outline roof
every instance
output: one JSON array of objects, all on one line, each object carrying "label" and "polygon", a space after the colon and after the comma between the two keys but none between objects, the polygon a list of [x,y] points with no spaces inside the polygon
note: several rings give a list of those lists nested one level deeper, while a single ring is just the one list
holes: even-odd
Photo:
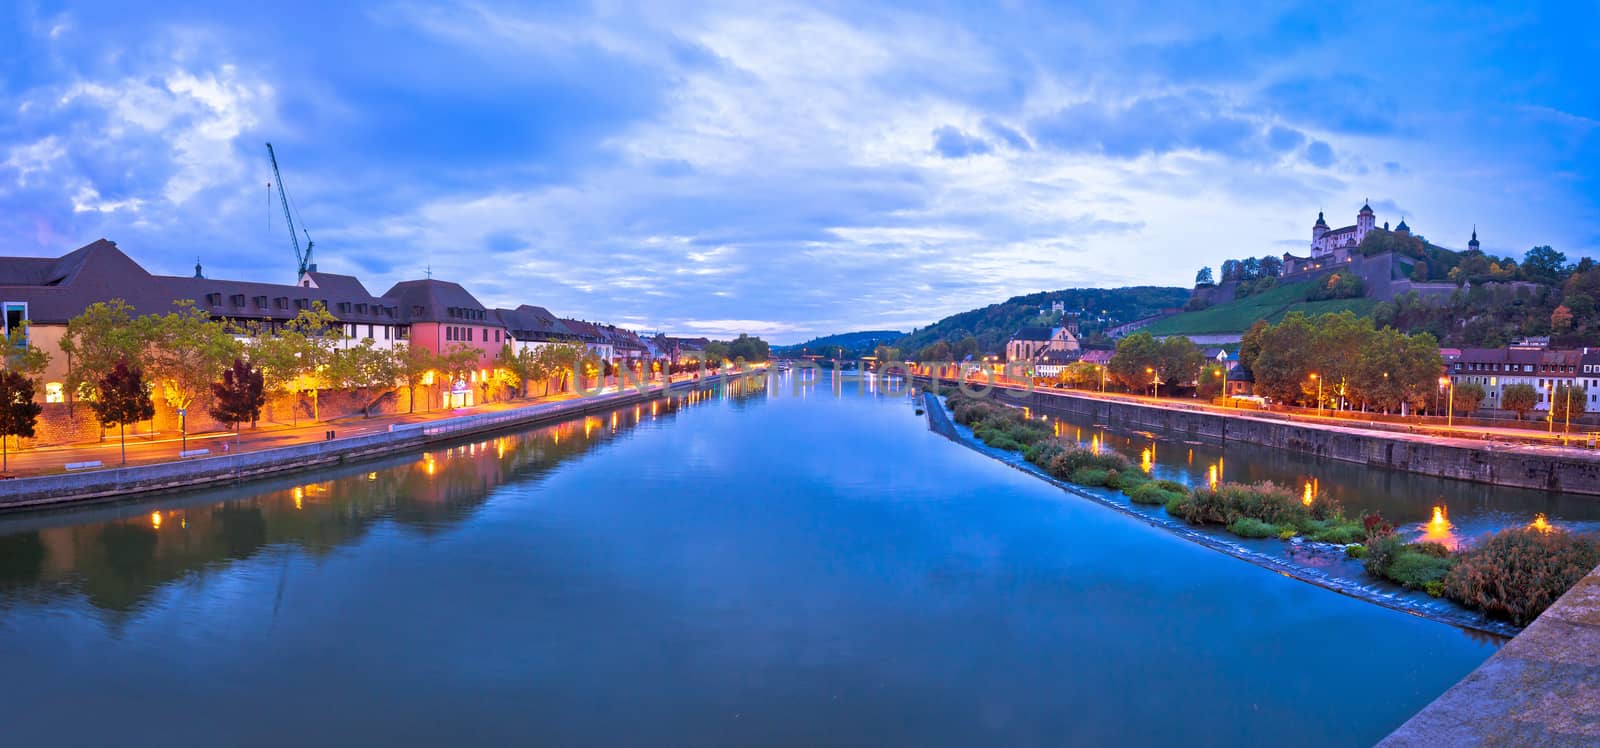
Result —
[{"label": "roof", "polygon": [[1409,231],[1410,229],[1403,218],[1396,227],[1395,230],[1398,231]]},{"label": "roof", "polygon": [[1364,201],[1364,203],[1360,211],[1362,213],[1373,213],[1373,209],[1371,207],[1369,203]]},{"label": "roof", "polygon": [[524,304],[514,309],[495,309],[495,314],[515,340],[527,342],[550,342],[575,340],[577,335],[552,313],[542,307]]},{"label": "roof", "polygon": [[287,320],[319,301],[340,321],[390,323],[398,321],[395,306],[369,294],[353,277],[330,275],[330,288],[185,276],[152,275],[109,240],[100,239],[58,258],[0,258],[0,298],[28,303],[28,316],[35,324],[64,324],[93,304],[121,298],[139,314],[162,314],[171,310],[175,301],[192,300],[198,308],[222,318]]},{"label": "roof", "polygon": [[583,341],[591,343],[610,343],[609,339],[594,323],[570,319],[560,319],[561,324],[569,329]]},{"label": "roof", "polygon": [[487,309],[458,283],[433,279],[400,281],[383,294],[383,298],[397,306],[404,317],[411,322],[491,321]]},{"label": "roof", "polygon": [[1080,353],[1077,351],[1070,351],[1050,349],[1046,349],[1035,357],[1035,362],[1045,364],[1067,364],[1075,362],[1080,359]]},{"label": "roof", "polygon": [[1088,350],[1083,352],[1079,360],[1089,363],[1104,365],[1109,363],[1115,351],[1105,350]]},{"label": "roof", "polygon": [[1327,225],[1324,217],[1323,212],[1319,211],[1317,219],[1314,226],[1319,226],[1326,227]]},{"label": "roof", "polygon": [[1243,382],[1254,382],[1253,374],[1249,368],[1241,364],[1235,367],[1226,374],[1226,381]]},{"label": "roof", "polygon": [[1009,338],[1014,341],[1018,340],[1027,341],[1047,341],[1051,340],[1053,336],[1053,332],[1052,328],[1046,327],[1026,326],[1019,329]]}]

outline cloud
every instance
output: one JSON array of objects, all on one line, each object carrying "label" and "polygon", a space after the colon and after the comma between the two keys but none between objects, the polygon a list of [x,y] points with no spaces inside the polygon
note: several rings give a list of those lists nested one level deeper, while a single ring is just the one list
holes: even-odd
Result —
[{"label": "cloud", "polygon": [[1226,99],[1215,92],[1192,89],[1180,93],[1156,95],[1107,104],[1094,101],[1083,101],[1062,108],[1033,122],[1031,129],[1037,142],[1062,150],[1099,153],[1120,158],[1129,158],[1149,154],[1162,154],[1178,150],[1192,150],[1234,157],[1254,154],[1265,143],[1260,126],[1245,117],[1234,114]]},{"label": "cloud", "polygon": [[946,125],[940,127],[933,131],[934,141],[934,150],[945,158],[964,158],[970,156],[988,154],[992,149],[992,145],[980,138],[971,136],[952,126]]},{"label": "cloud", "polygon": [[1333,165],[1335,156],[1332,147],[1326,142],[1319,140],[1314,140],[1306,147],[1305,158],[1308,163],[1319,168],[1327,168]]},{"label": "cloud", "polygon": [[985,131],[1011,148],[1018,151],[1031,151],[1033,147],[1027,138],[1021,132],[1002,123],[992,118],[985,118],[982,123]]}]

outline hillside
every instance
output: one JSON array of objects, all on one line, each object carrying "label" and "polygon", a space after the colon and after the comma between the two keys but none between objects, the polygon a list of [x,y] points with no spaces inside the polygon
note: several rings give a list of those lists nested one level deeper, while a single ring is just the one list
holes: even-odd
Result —
[{"label": "hillside", "polygon": [[772,346],[772,353],[780,355],[796,355],[804,353],[818,353],[827,348],[841,348],[846,356],[863,355],[869,354],[879,344],[890,344],[906,335],[900,331],[858,331],[818,337],[803,343],[783,346]]},{"label": "hillside", "polygon": [[1303,282],[1281,285],[1245,298],[1220,304],[1198,311],[1188,312],[1157,321],[1146,329],[1154,335],[1191,335],[1239,333],[1249,328],[1257,319],[1275,323],[1290,311],[1301,311],[1312,315],[1349,310],[1364,317],[1371,314],[1379,302],[1369,298],[1341,299],[1310,301],[1306,298],[1313,287],[1312,283]]},{"label": "hillside", "polygon": [[1003,302],[945,317],[931,325],[916,330],[893,344],[908,356],[922,348],[942,340],[953,345],[970,336],[976,339],[980,352],[998,352],[1003,350],[1007,339],[1021,326],[1059,322],[1055,315],[1040,313],[1041,307],[1048,311],[1053,301],[1062,301],[1067,312],[1079,314],[1081,335],[1087,340],[1095,337],[1108,327],[1155,315],[1166,309],[1182,307],[1189,295],[1188,289],[1165,287],[1140,286],[1114,289],[1082,288],[1037,293],[1014,297]]}]

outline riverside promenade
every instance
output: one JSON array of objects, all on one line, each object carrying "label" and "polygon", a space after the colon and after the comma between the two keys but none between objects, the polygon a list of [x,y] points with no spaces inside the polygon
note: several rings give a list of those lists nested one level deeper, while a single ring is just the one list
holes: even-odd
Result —
[{"label": "riverside promenade", "polygon": [[[1600,496],[1600,452],[1584,447],[1499,441],[1445,435],[1435,431],[1312,417],[1254,414],[1248,411],[1155,398],[1106,395],[1072,390],[1024,388],[997,384],[993,387],[999,402],[1026,407],[1037,413],[1075,416],[1118,427],[1159,431],[1195,439],[1234,441],[1430,476],[1538,490]],[[956,387],[956,380],[942,379],[937,386],[945,392]],[[988,385],[984,381],[966,382],[969,392]],[[926,385],[932,380],[917,378]]]},{"label": "riverside promenade", "polygon": [[343,437],[177,461],[45,475],[0,481],[0,511],[91,501],[119,500],[137,495],[186,489],[338,464],[420,448],[430,444],[504,429],[530,426],[739,380],[736,375],[681,380],[640,389],[631,387],[598,394],[481,413],[421,421],[388,424],[387,428]]}]

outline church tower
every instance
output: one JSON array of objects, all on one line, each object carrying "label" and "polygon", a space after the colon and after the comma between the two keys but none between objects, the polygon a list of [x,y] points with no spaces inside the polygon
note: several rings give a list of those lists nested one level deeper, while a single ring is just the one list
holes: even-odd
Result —
[{"label": "church tower", "polygon": [[1410,236],[1410,229],[1403,217],[1402,219],[1395,229],[1395,233],[1405,236]]},{"label": "church tower", "polygon": [[1369,203],[1365,201],[1357,216],[1355,243],[1359,244],[1369,232],[1373,230],[1375,226],[1375,214]]},{"label": "church tower", "polygon": [[1480,244],[1476,233],[1476,229],[1474,225],[1471,237],[1468,243],[1468,251],[1474,251],[1472,252],[1480,251]]},{"label": "church tower", "polygon": [[1313,243],[1313,248],[1318,248],[1323,237],[1329,230],[1329,227],[1324,218],[1323,212],[1319,211],[1318,216],[1312,230]]}]

